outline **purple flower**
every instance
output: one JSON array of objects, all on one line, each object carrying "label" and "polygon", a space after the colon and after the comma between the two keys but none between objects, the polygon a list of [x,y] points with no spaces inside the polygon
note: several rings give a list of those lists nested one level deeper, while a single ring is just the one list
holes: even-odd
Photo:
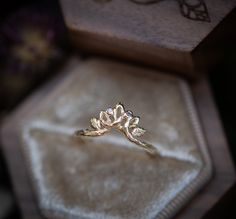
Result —
[{"label": "purple flower", "polygon": [[24,8],[17,11],[8,17],[0,29],[0,53],[5,71],[8,73],[19,73],[24,74],[45,72],[50,67],[61,59],[65,53],[66,37],[66,33],[63,21],[59,14],[51,11],[42,7],[27,7],[29,8]]}]

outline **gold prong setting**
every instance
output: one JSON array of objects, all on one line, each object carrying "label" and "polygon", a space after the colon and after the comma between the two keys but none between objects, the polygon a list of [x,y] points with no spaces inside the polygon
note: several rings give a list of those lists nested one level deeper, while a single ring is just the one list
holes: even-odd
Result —
[{"label": "gold prong setting", "polygon": [[75,132],[76,137],[77,136],[87,136],[94,137],[103,135],[109,131],[113,128],[114,128],[122,132],[128,139],[129,140],[134,143],[146,150],[149,154],[157,154],[157,150],[154,146],[142,141],[139,140],[135,137],[139,137],[143,135],[146,131],[145,129],[139,126],[138,126],[140,119],[138,116],[134,116],[132,112],[132,111],[129,110],[125,111],[123,104],[119,103],[113,108],[109,108],[105,111],[101,111],[99,115],[99,118],[93,118],[90,120],[90,124],[92,128],[92,129],[79,130]]}]

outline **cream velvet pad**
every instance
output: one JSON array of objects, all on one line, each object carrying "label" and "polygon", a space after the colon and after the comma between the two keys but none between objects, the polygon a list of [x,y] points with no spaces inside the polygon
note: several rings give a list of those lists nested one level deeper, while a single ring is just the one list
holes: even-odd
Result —
[{"label": "cream velvet pad", "polygon": [[[50,218],[62,218],[129,219],[170,218],[196,193],[211,176],[211,164],[198,120],[190,91],[186,82],[175,76],[169,76],[160,72],[135,67],[119,63],[102,60],[91,60],[83,62],[78,62],[74,60],[68,67],[66,71],[67,76],[62,80],[40,101],[36,104],[34,109],[19,121],[19,135],[36,196],[43,214]],[[99,112],[113,106],[118,102],[122,102],[128,110],[132,110],[134,114],[140,116],[140,125],[148,130],[141,138],[152,144],[160,151],[160,155],[153,158],[138,147],[127,140],[121,133],[114,131],[101,137],[77,139],[72,136],[75,130],[89,127],[91,117],[97,117]]]}]

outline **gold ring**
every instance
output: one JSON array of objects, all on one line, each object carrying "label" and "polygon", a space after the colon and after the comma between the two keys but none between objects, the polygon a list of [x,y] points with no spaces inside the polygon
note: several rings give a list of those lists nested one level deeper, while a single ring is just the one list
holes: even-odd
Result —
[{"label": "gold ring", "polygon": [[158,152],[156,148],[152,145],[143,141],[137,139],[136,137],[138,137],[142,135],[146,132],[146,130],[138,126],[138,125],[140,118],[136,116],[133,115],[132,111],[125,111],[125,110],[124,106],[120,103],[119,103],[113,108],[109,108],[105,111],[101,111],[99,115],[99,119],[95,118],[90,119],[92,129],[78,130],[74,133],[76,137],[83,136],[85,136],[94,137],[103,135],[108,132],[113,128],[114,128],[120,131],[126,136],[128,140],[134,143],[139,146],[146,151],[151,155],[155,155],[159,153]]}]

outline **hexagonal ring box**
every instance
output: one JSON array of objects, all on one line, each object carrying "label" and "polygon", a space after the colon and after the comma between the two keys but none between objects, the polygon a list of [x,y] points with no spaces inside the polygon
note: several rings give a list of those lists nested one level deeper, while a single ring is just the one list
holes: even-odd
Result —
[{"label": "hexagonal ring box", "polygon": [[[10,122],[6,123],[4,127],[6,141],[12,141],[8,138],[10,129],[11,137],[18,144],[18,149],[23,153],[28,175],[41,213],[48,218],[104,218],[108,219],[121,218],[129,219],[134,218],[170,218],[194,196],[212,176],[212,168],[211,161],[199,121],[190,89],[187,83],[178,77],[147,69],[100,59],[95,59],[83,62],[73,61],[66,71],[66,76],[53,89],[49,89],[41,98],[34,97],[25,104],[12,117]],[[98,138],[77,139],[72,136],[75,130],[88,127],[90,118],[98,116],[99,112],[109,107],[113,107],[117,102],[121,102],[136,115],[140,116],[140,125],[146,128],[147,132],[143,137],[146,141],[151,143],[160,151],[160,155],[152,157],[127,140],[124,136],[115,131]]]}]

